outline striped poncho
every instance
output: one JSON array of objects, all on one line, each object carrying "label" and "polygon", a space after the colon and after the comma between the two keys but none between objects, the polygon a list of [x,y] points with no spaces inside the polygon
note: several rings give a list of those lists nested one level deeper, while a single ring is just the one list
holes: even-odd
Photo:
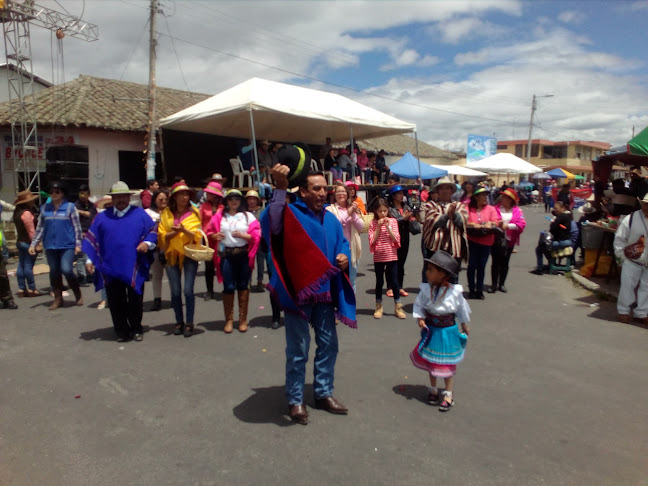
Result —
[{"label": "striped poncho", "polygon": [[452,219],[447,217],[447,210],[450,203],[443,204],[438,202],[429,201],[424,205],[425,213],[425,220],[423,226],[423,241],[426,249],[433,252],[440,250],[448,252],[455,258],[460,258],[466,262],[468,257],[467,245],[466,226],[468,215],[468,211],[467,206],[457,201],[455,213],[460,216],[462,223],[462,227],[457,227]]}]

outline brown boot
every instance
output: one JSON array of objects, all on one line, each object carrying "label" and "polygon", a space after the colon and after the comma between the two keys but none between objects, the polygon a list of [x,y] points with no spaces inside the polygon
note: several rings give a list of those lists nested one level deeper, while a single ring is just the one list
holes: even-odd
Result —
[{"label": "brown boot", "polygon": [[52,283],[52,292],[54,295],[54,300],[50,306],[49,305],[49,310],[55,310],[63,306],[62,288],[63,286],[62,277],[56,277]]},{"label": "brown boot", "polygon": [[406,314],[403,310],[402,307],[403,307],[401,303],[396,303],[395,308],[395,310],[394,314],[397,318],[401,319],[405,319],[407,318]]},{"label": "brown boot", "polygon": [[246,332],[248,328],[247,315],[248,311],[249,295],[249,290],[242,291],[238,291],[239,315],[239,332]]},{"label": "brown boot", "polygon": [[79,282],[77,278],[75,277],[68,281],[68,283],[70,288],[73,292],[76,300],[76,305],[79,306],[83,306],[83,300]]},{"label": "brown boot", "polygon": [[383,307],[382,303],[376,303],[376,308],[374,313],[373,316],[375,319],[379,319],[383,317]]},{"label": "brown boot", "polygon": [[224,333],[231,333],[233,330],[234,301],[234,294],[223,294],[223,299],[225,314],[225,319],[226,323],[224,329]]}]

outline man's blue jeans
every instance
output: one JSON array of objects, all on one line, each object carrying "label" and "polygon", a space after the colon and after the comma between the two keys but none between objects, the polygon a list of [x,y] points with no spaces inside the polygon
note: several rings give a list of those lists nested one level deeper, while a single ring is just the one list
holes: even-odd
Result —
[{"label": "man's blue jeans", "polygon": [[[544,253],[543,249],[538,245],[535,250],[536,255],[537,259],[537,268],[542,269],[544,265],[543,260]],[[572,242],[570,238],[569,240],[557,241],[552,241],[552,249],[566,248],[572,246]],[[541,232],[541,239],[544,235],[544,232]]]},{"label": "man's blue jeans", "polygon": [[[194,321],[195,297],[194,292],[194,284],[198,266],[198,262],[185,256],[182,269],[178,264],[172,266],[167,264],[166,270],[170,285],[172,306],[173,307],[177,324],[187,323],[192,325]],[[182,299],[182,287],[181,282],[182,270],[185,273],[184,280],[184,291],[186,307],[186,322],[183,318]]]},{"label": "man's blue jeans", "polygon": [[24,242],[17,242],[17,247],[19,255],[19,261],[16,273],[18,284],[18,288],[23,291],[36,289],[33,271],[33,269],[36,259],[36,255],[33,256],[28,253],[29,244]]},{"label": "man's blue jeans", "polygon": [[300,306],[307,319],[291,313],[285,312],[286,346],[286,394],[290,406],[304,403],[303,391],[310,344],[309,321],[313,326],[317,348],[314,361],[314,379],[313,384],[314,394],[316,399],[332,396],[334,381],[334,372],[338,349],[338,340],[333,306],[329,302]]},{"label": "man's blue jeans", "polygon": [[51,286],[54,287],[54,282],[63,275],[65,276],[68,283],[75,280],[76,277],[73,271],[73,266],[75,255],[74,247],[69,249],[46,249],[45,252],[47,261],[50,271],[49,273]]}]

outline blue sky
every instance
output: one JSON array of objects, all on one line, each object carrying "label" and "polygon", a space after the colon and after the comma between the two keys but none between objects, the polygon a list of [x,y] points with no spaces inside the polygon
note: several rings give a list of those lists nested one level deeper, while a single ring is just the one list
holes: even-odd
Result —
[{"label": "blue sky", "polygon": [[[161,0],[163,15],[159,15],[158,85],[215,94],[254,76],[336,92],[418,125],[419,138],[445,149],[465,149],[467,133],[494,135],[499,139],[526,138],[532,96],[551,93],[553,98],[539,98],[533,136],[558,140],[594,140],[620,144],[630,139],[633,124],[637,132],[648,124],[648,95],[645,24],[648,19],[648,0],[603,2],[487,0],[463,1],[205,1]],[[51,67],[49,34],[36,34],[33,41],[46,47],[34,55],[37,74],[45,78],[71,79],[81,73],[147,83],[147,0],[85,0],[84,18],[99,25],[101,39],[92,45],[76,40],[65,41],[65,73]],[[79,0],[58,0],[71,13],[80,12],[84,4]]]}]

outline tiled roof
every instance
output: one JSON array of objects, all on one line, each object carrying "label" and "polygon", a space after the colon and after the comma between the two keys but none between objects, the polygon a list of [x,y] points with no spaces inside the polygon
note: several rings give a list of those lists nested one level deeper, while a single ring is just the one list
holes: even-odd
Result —
[{"label": "tiled roof", "polygon": [[[394,135],[390,136],[382,137],[366,140],[353,140],[361,148],[378,153],[382,148],[388,155],[403,155],[408,151],[416,157],[416,142],[413,137],[406,135]],[[420,158],[446,159],[451,161],[460,158],[452,153],[438,148],[419,140],[418,145],[419,154]],[[348,142],[334,144],[335,147],[342,147],[348,145]]]},{"label": "tiled roof", "polygon": [[[148,115],[148,102],[123,100],[118,98],[148,99],[148,86],[144,84],[100,78],[82,75],[68,83],[43,90],[35,94],[36,119],[39,125],[100,128],[119,131],[144,131],[147,125]],[[156,97],[156,107],[158,119],[168,116],[206,99],[211,95],[158,87]],[[0,108],[0,125],[10,125],[9,112],[9,103],[1,103]]]}]

